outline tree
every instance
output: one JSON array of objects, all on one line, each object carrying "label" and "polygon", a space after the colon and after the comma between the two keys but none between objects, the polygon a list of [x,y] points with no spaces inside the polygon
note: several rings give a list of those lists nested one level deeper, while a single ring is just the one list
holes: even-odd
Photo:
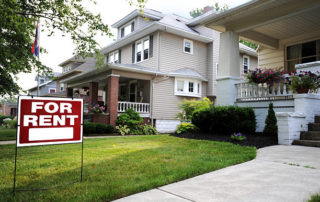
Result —
[{"label": "tree", "polygon": [[[69,35],[76,46],[74,54],[84,57],[90,57],[95,56],[101,60],[101,56],[99,53],[99,44],[95,41],[94,37],[99,34],[107,36],[112,36],[109,29],[109,26],[103,23],[100,15],[96,15],[85,9],[82,5],[83,0],[41,0],[36,1],[22,0],[0,0],[0,28],[1,32],[0,43],[0,96],[17,94],[20,89],[14,78],[19,72],[29,73],[33,70],[46,74],[51,72],[50,68],[45,66],[32,55],[31,48],[33,43],[36,23],[41,19],[42,28],[48,30],[50,37],[59,29],[63,35]],[[146,0],[129,0],[130,5],[138,6],[141,10],[144,6]],[[95,0],[89,0],[91,3],[96,4]],[[41,53],[47,51],[41,47]]]},{"label": "tree", "polygon": [[265,121],[265,126],[263,132],[265,134],[275,136],[277,135],[278,131],[277,121],[274,110],[273,109],[273,103],[270,103],[269,105],[268,114]]},{"label": "tree", "polygon": [[[223,7],[220,6],[218,2],[215,2],[213,6],[211,6],[212,10],[215,10],[217,12],[223,12],[229,9],[228,5],[225,4]],[[200,16],[204,13],[204,9],[199,8],[195,8],[197,9],[192,10],[189,12],[190,16],[194,18]],[[249,41],[248,41],[241,39],[240,42],[241,43],[247,46],[256,50],[258,46],[258,45]]]}]

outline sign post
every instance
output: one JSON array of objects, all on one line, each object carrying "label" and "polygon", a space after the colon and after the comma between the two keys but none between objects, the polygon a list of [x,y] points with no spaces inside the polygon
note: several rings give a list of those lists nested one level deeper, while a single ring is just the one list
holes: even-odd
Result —
[{"label": "sign post", "polygon": [[69,98],[43,97],[23,96],[19,96],[18,101],[18,115],[16,147],[15,156],[14,181],[13,190],[14,194],[16,191],[16,169],[18,149],[20,147],[63,144],[80,143],[82,144],[81,169],[80,183],[82,181],[83,165],[83,99]]}]

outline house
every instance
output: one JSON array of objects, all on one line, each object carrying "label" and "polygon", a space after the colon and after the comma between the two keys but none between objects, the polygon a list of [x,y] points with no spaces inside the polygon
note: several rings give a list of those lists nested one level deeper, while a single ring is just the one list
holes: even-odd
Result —
[{"label": "house", "polygon": [[[56,77],[59,76],[60,73],[56,72],[53,72],[51,76],[41,75],[39,78],[39,95],[38,94],[38,85],[29,89],[28,91],[29,95],[33,95],[38,96],[43,96],[53,94],[57,93],[56,92],[57,81],[53,80],[52,77]],[[35,81],[38,81],[38,74],[35,78]]]},{"label": "house", "polygon": [[246,39],[259,44],[258,53],[258,66],[261,68],[272,68],[279,67],[283,69],[288,73],[297,70],[315,71],[320,69],[320,2],[316,0],[307,0],[303,1],[295,0],[284,0],[280,1],[262,0],[254,0],[219,14],[211,12],[189,23],[190,26],[196,26],[203,25],[218,31],[222,32],[220,36],[220,58],[217,82],[217,105],[231,105],[236,104],[242,106],[250,106],[254,108],[257,116],[258,126],[258,131],[263,129],[268,103],[273,102],[278,120],[278,139],[280,144],[290,144],[295,140],[300,139],[300,132],[308,130],[307,125],[315,122],[315,115],[320,115],[320,97],[316,94],[293,94],[289,91],[285,83],[271,88],[248,84],[238,84],[241,76],[239,70],[237,49],[239,49],[238,42],[240,38]]},{"label": "house", "polygon": [[0,104],[0,115],[6,115],[14,117],[17,116],[17,102],[13,100],[3,100]]},{"label": "house", "polygon": [[[92,60],[85,61],[70,71],[70,75],[65,77],[61,76],[60,82],[67,86],[67,96],[73,96],[73,89],[89,89],[89,105],[97,102],[99,93],[103,92],[103,100],[107,109],[107,115],[94,115],[93,120],[98,120],[106,123],[115,124],[118,114],[129,108],[135,109],[148,122],[155,125],[159,132],[174,132],[180,122],[176,118],[176,114],[180,111],[178,105],[184,99],[196,99],[207,97],[213,100],[216,98],[216,75],[220,70],[220,65],[218,65],[220,32],[213,30],[202,25],[192,26],[188,25],[192,20],[173,14],[166,14],[150,9],[144,9],[143,16],[137,9],[132,12],[112,25],[117,31],[117,40],[101,50],[105,57],[106,65],[102,68],[96,69]],[[246,73],[249,69],[257,67],[256,51],[241,44],[237,51],[239,72]],[[74,58],[62,63],[62,66],[75,63]]]}]

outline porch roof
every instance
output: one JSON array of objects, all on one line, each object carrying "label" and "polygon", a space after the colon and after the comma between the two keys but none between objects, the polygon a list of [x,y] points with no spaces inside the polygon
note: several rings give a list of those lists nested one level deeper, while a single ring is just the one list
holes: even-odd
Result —
[{"label": "porch roof", "polygon": [[213,12],[196,19],[189,23],[189,25],[194,25],[201,24],[221,32],[231,30],[239,34],[240,37],[248,39],[257,43],[263,45],[273,48],[278,48],[279,44],[279,40],[283,40],[307,33],[315,32],[320,30],[320,1],[316,0],[281,0],[277,1],[267,0],[254,0],[219,14]]},{"label": "porch roof", "polygon": [[169,76],[178,77],[188,78],[192,78],[204,81],[209,81],[198,72],[192,69],[188,68],[182,68],[177,70],[173,72],[171,72],[167,75]]}]

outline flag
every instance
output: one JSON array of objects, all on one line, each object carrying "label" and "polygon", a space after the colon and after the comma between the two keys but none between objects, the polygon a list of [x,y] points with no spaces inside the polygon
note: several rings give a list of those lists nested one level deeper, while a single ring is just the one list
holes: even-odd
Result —
[{"label": "flag", "polygon": [[34,55],[39,56],[40,49],[39,42],[39,29],[38,22],[36,26],[35,40],[33,44],[32,49],[31,51]]}]

